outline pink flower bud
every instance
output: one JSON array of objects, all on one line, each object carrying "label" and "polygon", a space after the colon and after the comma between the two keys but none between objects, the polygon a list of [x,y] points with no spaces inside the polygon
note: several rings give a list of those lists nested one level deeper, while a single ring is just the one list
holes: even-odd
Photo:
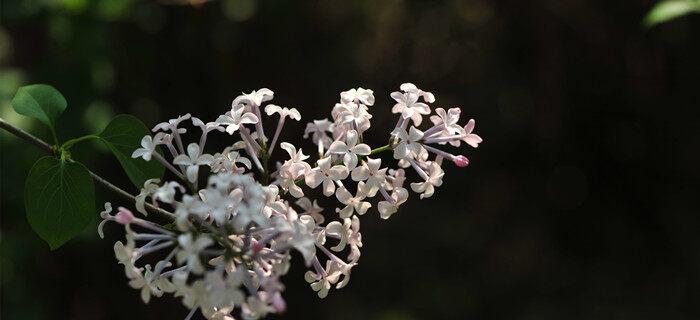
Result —
[{"label": "pink flower bud", "polygon": [[260,252],[264,247],[262,243],[257,241],[253,240],[254,242],[252,245],[252,249],[254,254],[256,254]]},{"label": "pink flower bud", "polygon": [[115,216],[115,221],[119,223],[124,225],[129,224],[134,220],[134,216],[132,212],[129,210],[123,207],[118,207],[118,212]]},{"label": "pink flower bud", "polygon": [[452,159],[455,164],[459,167],[465,167],[469,165],[469,161],[466,157],[462,155],[458,155]]}]

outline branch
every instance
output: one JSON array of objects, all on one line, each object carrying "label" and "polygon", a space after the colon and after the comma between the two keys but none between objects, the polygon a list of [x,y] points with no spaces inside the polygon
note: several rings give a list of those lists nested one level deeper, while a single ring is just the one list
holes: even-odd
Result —
[{"label": "branch", "polygon": [[18,137],[45,150],[51,155],[57,155],[53,147],[42,140],[34,136],[19,128],[12,125],[4,120],[5,119],[0,118],[0,128],[1,128]]},{"label": "branch", "polygon": [[[0,128],[46,151],[53,156],[57,156],[57,149],[40,139],[0,118]],[[118,194],[133,203],[137,202],[135,196],[116,186],[106,180],[88,169],[89,173],[95,182],[101,184],[108,189]],[[157,214],[172,220],[174,219],[174,215],[167,211],[147,203],[145,204],[147,211]]]}]

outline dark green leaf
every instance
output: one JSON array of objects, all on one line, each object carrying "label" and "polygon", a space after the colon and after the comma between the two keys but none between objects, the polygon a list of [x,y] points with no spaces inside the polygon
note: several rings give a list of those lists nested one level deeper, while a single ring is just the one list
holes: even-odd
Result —
[{"label": "dark green leaf", "polygon": [[66,108],[67,102],[61,93],[52,86],[44,84],[36,84],[21,87],[17,92],[11,103],[15,111],[20,114],[38,119],[53,129],[58,118]]},{"label": "dark green leaf", "polygon": [[94,183],[88,171],[83,165],[77,163],[63,162],[52,157],[47,156],[38,160],[30,170],[25,187],[25,202],[27,217],[31,226],[38,235],[47,242],[52,250],[56,249],[72,238],[79,234],[92,220],[96,213],[95,206]]},{"label": "dark green leaf", "polygon": [[158,162],[154,160],[150,161],[146,161],[140,158],[135,159],[131,157],[133,151],[140,147],[140,143],[142,138],[150,133],[146,127],[141,121],[134,117],[129,115],[117,115],[98,136],[102,139],[117,158],[130,179],[137,188],[141,188],[146,180],[153,178],[162,178],[165,168]]}]

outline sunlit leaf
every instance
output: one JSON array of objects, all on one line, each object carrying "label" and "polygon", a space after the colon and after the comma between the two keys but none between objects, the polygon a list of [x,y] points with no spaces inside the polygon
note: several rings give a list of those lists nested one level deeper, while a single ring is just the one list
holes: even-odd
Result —
[{"label": "sunlit leaf", "polygon": [[32,228],[41,238],[47,242],[52,250],[56,249],[72,238],[79,234],[92,220],[95,215],[95,205],[94,184],[88,170],[81,164],[77,163],[63,162],[52,157],[47,156],[38,160],[31,169],[27,178],[24,195],[27,218]]},{"label": "sunlit leaf", "polygon": [[38,119],[53,129],[57,120],[67,106],[67,102],[61,93],[52,86],[44,84],[35,84],[26,86],[20,87],[11,103],[15,111],[20,114]]},{"label": "sunlit leaf", "polygon": [[644,25],[647,27],[651,27],[656,25],[679,17],[688,14],[695,12],[700,12],[700,1],[696,0],[667,0],[658,3],[653,7],[644,19]]}]

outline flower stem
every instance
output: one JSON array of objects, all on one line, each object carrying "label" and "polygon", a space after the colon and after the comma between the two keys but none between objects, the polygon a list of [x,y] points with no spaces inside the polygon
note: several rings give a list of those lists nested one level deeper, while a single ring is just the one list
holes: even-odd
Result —
[{"label": "flower stem", "polygon": [[62,149],[66,150],[70,148],[76,143],[87,140],[94,139],[100,139],[100,137],[96,135],[87,135],[81,137],[69,140],[62,144],[61,149]]},{"label": "flower stem", "polygon": [[269,154],[272,154],[273,151],[280,134],[285,122],[286,117],[281,115],[272,141],[269,148]]},{"label": "flower stem", "polygon": [[375,153],[380,153],[386,151],[393,149],[392,148],[391,144],[387,144],[387,145],[373,149],[371,150],[370,155],[377,154]]},{"label": "flower stem", "polygon": [[[0,118],[0,127],[10,133],[46,151],[52,156],[56,156],[58,151],[56,147],[53,147],[44,141],[13,125]],[[94,181],[104,186],[114,192],[134,203],[136,202],[135,196],[134,196],[112,184],[88,169],[88,171]],[[171,213],[162,209],[146,203],[146,207],[150,212],[158,214],[171,220],[174,220],[174,215]]]},{"label": "flower stem", "polygon": [[262,176],[263,184],[265,185],[269,185],[270,176],[269,167],[269,163],[270,155],[267,149],[263,148],[260,153],[263,167]]}]

